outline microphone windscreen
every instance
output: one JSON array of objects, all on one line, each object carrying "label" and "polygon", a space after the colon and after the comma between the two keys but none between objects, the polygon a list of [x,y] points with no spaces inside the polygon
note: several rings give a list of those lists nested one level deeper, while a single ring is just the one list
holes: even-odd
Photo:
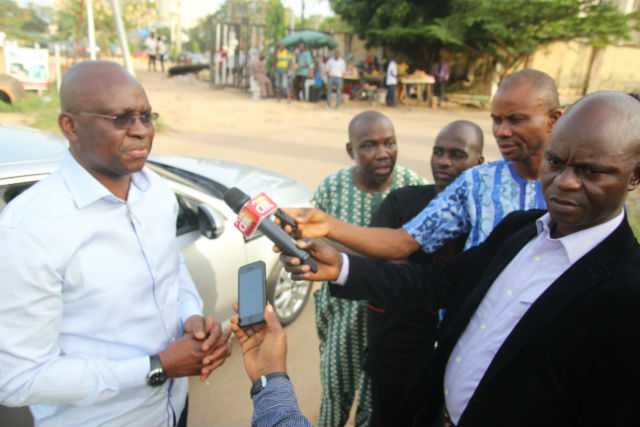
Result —
[{"label": "microphone windscreen", "polygon": [[250,198],[246,193],[235,187],[232,187],[225,192],[223,198],[226,204],[237,214]]}]

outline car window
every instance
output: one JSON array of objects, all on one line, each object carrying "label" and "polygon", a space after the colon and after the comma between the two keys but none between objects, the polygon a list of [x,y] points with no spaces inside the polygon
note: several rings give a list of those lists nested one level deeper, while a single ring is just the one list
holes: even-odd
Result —
[{"label": "car window", "polygon": [[30,182],[24,182],[5,185],[0,186],[0,213],[8,203],[16,197],[35,183],[35,180]]},{"label": "car window", "polygon": [[197,206],[198,206],[197,202],[181,195],[176,195],[179,209],[178,212],[176,227],[176,233],[178,236],[193,231],[198,230]]}]

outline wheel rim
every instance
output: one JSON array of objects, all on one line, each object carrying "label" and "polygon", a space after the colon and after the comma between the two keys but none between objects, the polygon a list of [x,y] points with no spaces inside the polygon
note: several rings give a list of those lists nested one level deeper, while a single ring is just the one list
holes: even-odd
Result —
[{"label": "wheel rim", "polygon": [[276,284],[274,294],[274,300],[275,310],[281,319],[286,319],[297,314],[303,307],[306,297],[310,290],[310,283],[306,281],[296,281],[292,280],[285,270],[281,268]]}]

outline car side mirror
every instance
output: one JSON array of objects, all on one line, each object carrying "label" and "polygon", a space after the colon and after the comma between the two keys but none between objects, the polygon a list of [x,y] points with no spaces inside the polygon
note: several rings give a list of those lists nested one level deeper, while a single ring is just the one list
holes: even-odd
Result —
[{"label": "car side mirror", "polygon": [[220,214],[207,205],[201,203],[198,207],[197,217],[199,230],[202,235],[209,239],[214,239],[220,236],[224,230],[224,219]]}]

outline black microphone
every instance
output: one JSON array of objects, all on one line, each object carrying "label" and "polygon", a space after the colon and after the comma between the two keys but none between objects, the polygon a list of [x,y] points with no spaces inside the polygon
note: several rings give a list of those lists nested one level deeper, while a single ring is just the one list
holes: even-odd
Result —
[{"label": "black microphone", "polygon": [[[317,273],[317,265],[307,252],[297,247],[295,242],[285,231],[269,218],[265,218],[258,224],[258,229],[280,248],[285,254],[299,258],[301,262],[307,264],[310,268],[312,272]],[[237,214],[250,199],[248,195],[236,187],[233,187],[225,192],[223,198],[227,205]]]}]

